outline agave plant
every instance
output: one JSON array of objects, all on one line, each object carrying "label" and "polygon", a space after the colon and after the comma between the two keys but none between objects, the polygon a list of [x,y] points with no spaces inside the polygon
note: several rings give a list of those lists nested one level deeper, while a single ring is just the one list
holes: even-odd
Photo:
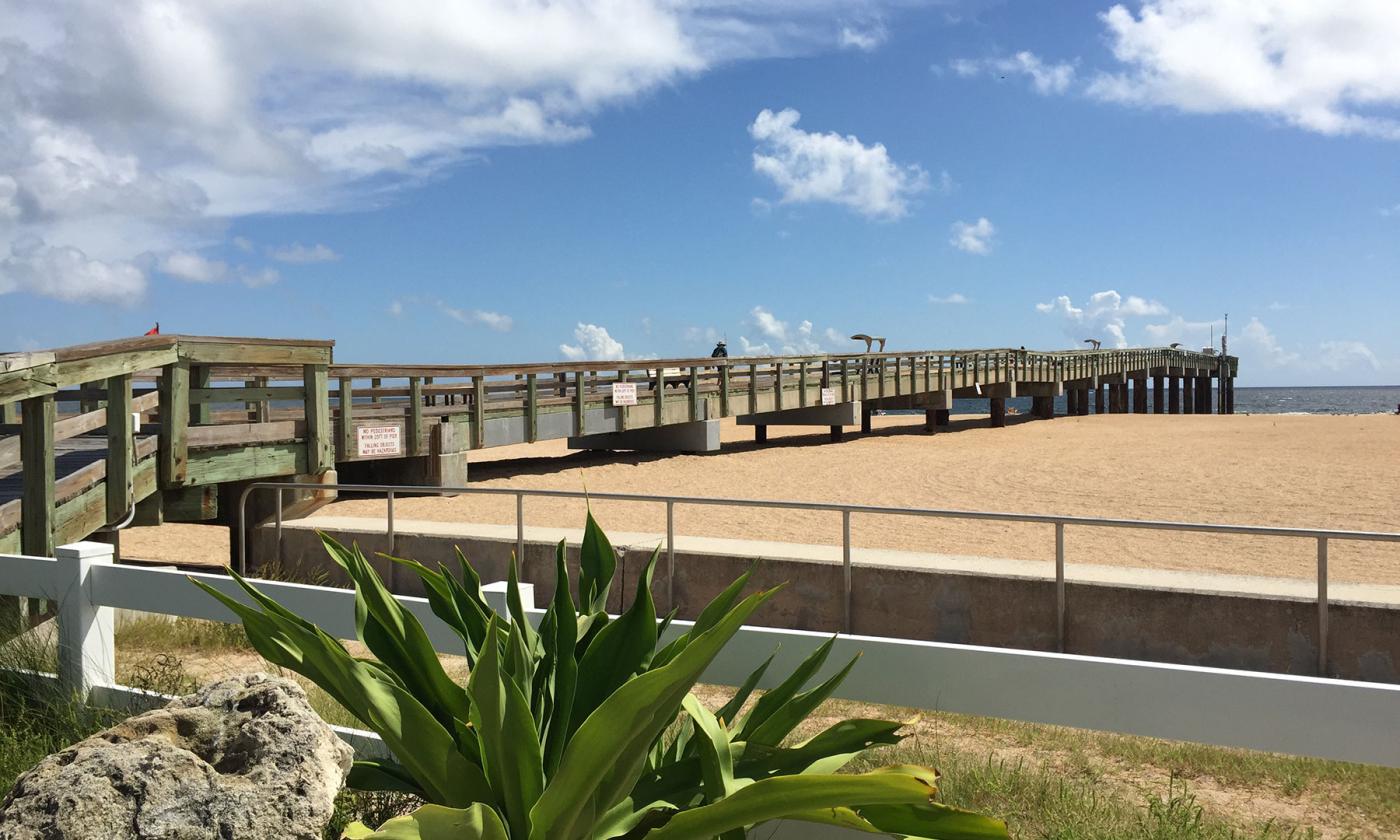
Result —
[{"label": "agave plant", "polygon": [[326,549],[355,583],[357,636],[377,659],[355,659],[333,638],[234,575],[255,604],[251,607],[200,584],[241,618],[251,643],[268,661],[308,677],[384,741],[393,759],[357,759],[347,782],[352,788],[409,792],[429,803],[374,830],[356,823],[343,836],[389,840],[559,840],[741,838],[750,826],[776,819],[806,820],[877,834],[949,840],[1007,837],[1003,822],[936,803],[936,770],[900,765],[860,774],[836,772],[869,747],[900,742],[898,721],[847,719],[798,744],[787,743],[794,730],[838,687],[856,661],[810,689],[805,687],[825,664],[834,639],[821,646],[784,680],[749,704],[771,657],[715,712],[705,707],[690,691],[715,656],[776,589],[743,595],[751,570],[714,598],[691,627],[663,645],[672,616],[658,619],[649,586],[658,554],[652,554],[629,608],[615,619],[605,612],[617,560],[612,546],[590,513],[580,551],[579,599],[575,603],[562,540],[557,550],[555,595],[536,628],[521,605],[514,557],[509,572],[506,615],[498,615],[484,598],[477,573],[458,551],[459,573],[390,557],[422,578],[433,613],[461,637],[471,674],[463,686],[446,674],[423,627],[390,593],[361,552],[322,534]]}]

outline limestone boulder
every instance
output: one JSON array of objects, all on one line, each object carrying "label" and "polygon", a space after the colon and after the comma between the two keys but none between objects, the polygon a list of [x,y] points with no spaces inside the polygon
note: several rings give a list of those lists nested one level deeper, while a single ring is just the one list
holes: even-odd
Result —
[{"label": "limestone boulder", "polygon": [[311,710],[304,692],[295,682],[259,673],[217,681],[160,709],[138,715],[47,758],[21,777],[0,807],[0,840],[232,840],[272,838],[320,840],[352,761],[352,750]]}]

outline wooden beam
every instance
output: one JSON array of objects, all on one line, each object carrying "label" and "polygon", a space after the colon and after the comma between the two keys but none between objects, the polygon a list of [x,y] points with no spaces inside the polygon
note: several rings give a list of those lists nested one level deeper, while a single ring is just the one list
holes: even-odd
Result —
[{"label": "wooden beam", "polygon": [[807,392],[808,386],[808,362],[804,360],[800,363],[799,376],[799,407],[806,407],[808,403],[808,396]]},{"label": "wooden beam", "polygon": [[483,376],[474,376],[472,382],[473,391],[472,400],[474,448],[484,448],[485,444],[485,384]]},{"label": "wooden beam", "polygon": [[163,368],[160,383],[159,415],[160,419],[159,480],[162,487],[180,486],[185,483],[189,458],[187,441],[189,412],[189,363],[183,360],[178,360]]},{"label": "wooden beam", "polygon": [[720,411],[722,417],[727,417],[731,415],[730,400],[730,378],[731,374],[729,365],[725,364],[720,367]]},{"label": "wooden beam", "polygon": [[691,366],[688,385],[689,413],[689,420],[694,421],[699,420],[699,367]]},{"label": "wooden beam", "polygon": [[339,411],[338,422],[340,459],[349,460],[356,451],[355,442],[355,433],[353,423],[353,380],[349,377],[339,377],[338,382],[338,395]]},{"label": "wooden beam", "polygon": [[575,381],[574,430],[575,436],[583,436],[585,433],[587,402],[586,398],[587,372],[577,370],[574,374]]},{"label": "wooden beam", "polygon": [[[279,386],[275,387],[257,386],[218,388],[204,386],[191,388],[189,393],[190,403],[195,404],[225,404],[273,401],[303,401],[306,397],[306,390],[304,386]],[[260,381],[267,382],[264,376]]]},{"label": "wooden beam", "polygon": [[114,351],[108,354],[96,355],[81,358],[61,359],[55,363],[55,380],[58,387],[72,386],[125,374],[134,374],[144,370],[157,369],[174,362],[177,357],[174,347],[165,348],[130,351]]},{"label": "wooden beam", "polygon": [[308,473],[307,448],[300,443],[282,443],[236,448],[198,450],[189,453],[188,470],[185,486],[213,484],[242,480]]},{"label": "wooden beam", "polygon": [[193,426],[206,425],[210,422],[210,409],[206,401],[196,401],[195,396],[196,390],[202,392],[210,389],[211,381],[211,368],[207,365],[193,365],[191,369],[190,422]]},{"label": "wooden beam", "polygon": [[422,388],[422,381],[420,377],[410,377],[410,394],[406,434],[407,455],[415,456],[425,454],[423,447],[422,434],[423,403]]},{"label": "wooden beam", "polygon": [[192,363],[299,366],[308,365],[329,365],[331,361],[331,349],[328,345],[267,342],[267,340],[230,339],[218,341],[211,341],[203,337],[181,337],[179,344],[179,354],[182,359]]},{"label": "wooden beam", "polygon": [[261,423],[242,423],[220,424],[188,429],[186,440],[189,449],[262,444],[303,440],[306,436],[307,423],[302,420],[281,420]]},{"label": "wooden beam", "polygon": [[317,475],[335,467],[335,442],[331,427],[327,364],[308,364],[303,367],[303,382],[306,393],[304,400],[304,414],[306,422],[306,441],[308,472]]},{"label": "wooden beam", "polygon": [[781,361],[774,363],[774,368],[775,410],[783,410],[783,371],[784,365]]},{"label": "wooden beam", "polygon": [[533,443],[537,441],[538,431],[538,391],[537,374],[531,373],[526,375],[526,442]]},{"label": "wooden beam", "polygon": [[107,523],[118,523],[125,517],[132,502],[132,473],[135,462],[131,375],[123,374],[107,379],[108,403],[106,413],[108,448],[106,471],[106,507]]},{"label": "wooden beam", "polygon": [[53,556],[54,542],[55,493],[54,426],[56,415],[56,404],[53,394],[26,399],[22,404],[21,455],[23,470],[23,490],[21,511],[22,549],[25,554],[46,557]]}]

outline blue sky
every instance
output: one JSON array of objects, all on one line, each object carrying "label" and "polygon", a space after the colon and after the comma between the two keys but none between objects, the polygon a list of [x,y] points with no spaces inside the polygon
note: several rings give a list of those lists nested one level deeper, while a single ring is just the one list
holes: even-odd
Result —
[{"label": "blue sky", "polygon": [[328,4],[290,10],[258,2],[174,10],[153,0],[124,7],[0,0],[0,236],[0,331],[15,350],[141,333],[158,319],[166,332],[336,338],[338,361],[504,362],[580,357],[705,355],[718,337],[738,353],[850,350],[850,332],[886,334],[893,348],[993,346],[1070,347],[1089,337],[1124,346],[1208,343],[1226,312],[1247,385],[1400,382],[1400,340],[1393,326],[1400,298],[1400,113],[1400,6],[1357,3],[1318,13],[1288,2],[838,3],[616,2],[521,6],[484,0],[445,12],[431,3],[368,3],[354,21]]}]

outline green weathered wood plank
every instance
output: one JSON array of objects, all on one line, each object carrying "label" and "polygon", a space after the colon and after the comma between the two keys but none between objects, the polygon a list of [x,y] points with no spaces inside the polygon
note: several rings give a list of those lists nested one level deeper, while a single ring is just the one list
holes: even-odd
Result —
[{"label": "green weathered wood plank", "polygon": [[664,369],[658,365],[654,382],[653,393],[654,426],[659,427],[663,424],[665,397],[665,380]]},{"label": "green weathered wood plank", "polygon": [[783,377],[784,367],[783,363],[779,361],[774,363],[775,410],[783,411],[784,405],[784,396]]},{"label": "green weathered wood plank", "polygon": [[689,410],[689,417],[692,422],[699,420],[699,368],[691,365],[688,386]]},{"label": "green weathered wood plank", "polygon": [[[246,386],[242,387],[191,387],[189,391],[190,404],[223,404],[274,401],[303,401],[306,396],[306,389],[302,386]],[[191,375],[192,382],[194,378],[192,368]],[[264,376],[261,381],[267,381]]]},{"label": "green weathered wood plank", "polygon": [[472,378],[473,448],[485,448],[485,423],[486,419],[485,406],[486,393],[484,377],[476,376]]},{"label": "green weathered wood plank", "polygon": [[414,456],[425,454],[422,437],[423,400],[422,389],[422,379],[418,377],[409,377],[409,384],[410,396],[407,417],[406,440],[407,454]]},{"label": "green weathered wood plank", "polygon": [[159,465],[160,483],[162,487],[180,486],[185,483],[189,458],[187,439],[188,424],[189,366],[185,360],[178,360],[164,367],[160,384],[159,412],[160,416]]},{"label": "green weathered wood plank", "polygon": [[800,362],[799,381],[799,407],[806,407],[808,404],[808,362],[804,360]]},{"label": "green weathered wood plank", "polygon": [[574,375],[575,379],[574,426],[574,432],[577,437],[585,434],[585,422],[587,406],[586,388],[587,384],[587,373],[583,371],[576,371]]},{"label": "green weathered wood plank", "polygon": [[196,391],[202,392],[210,389],[212,378],[212,371],[208,365],[192,365],[190,369],[190,425],[207,425],[210,421],[210,408],[207,402],[197,401],[194,396]]},{"label": "green weathered wood plank", "polygon": [[356,454],[355,439],[355,429],[353,423],[353,380],[349,377],[339,377],[338,382],[338,392],[339,412],[338,423],[340,455],[341,459],[348,460]]},{"label": "green weathered wood plank", "polygon": [[48,557],[53,556],[54,540],[55,494],[54,425],[56,418],[56,401],[52,393],[25,400],[22,405],[21,458],[24,477],[21,512],[21,528],[23,532],[22,551],[27,554]]},{"label": "green weathered wood plank", "polygon": [[116,523],[126,516],[132,502],[131,486],[134,463],[134,427],[132,415],[131,374],[123,374],[107,379],[108,401],[106,415],[108,446],[106,470],[106,514],[108,523]]},{"label": "green weathered wood plank", "polygon": [[187,476],[184,486],[194,486],[243,480],[309,473],[306,446],[301,443],[280,443],[260,446],[196,451],[189,453]]},{"label": "green weathered wood plank", "polygon": [[127,351],[56,362],[54,367],[56,383],[60,388],[109,378],[113,376],[160,368],[177,360],[175,347],[146,350]]},{"label": "green weathered wood plank", "polygon": [[0,403],[10,404],[39,395],[54,393],[58,387],[56,370],[52,363],[29,368],[0,373]]},{"label": "green weathered wood plank", "polygon": [[221,342],[201,342],[196,338],[181,338],[178,346],[179,356],[187,362],[196,363],[245,365],[277,365],[300,366],[310,364],[328,365],[332,362],[330,346],[307,346]]},{"label": "green weathered wood plank", "polygon": [[306,422],[306,440],[308,473],[319,474],[335,467],[335,441],[332,430],[327,366],[323,364],[308,364],[303,367],[303,383],[306,393],[304,400],[304,410]]},{"label": "green weathered wood plank", "polygon": [[730,379],[731,373],[729,364],[726,364],[720,367],[720,412],[722,417],[727,417],[731,415],[730,398]]},{"label": "green weathered wood plank", "polygon": [[538,389],[537,374],[531,373],[526,375],[526,442],[535,443],[538,438]]}]

